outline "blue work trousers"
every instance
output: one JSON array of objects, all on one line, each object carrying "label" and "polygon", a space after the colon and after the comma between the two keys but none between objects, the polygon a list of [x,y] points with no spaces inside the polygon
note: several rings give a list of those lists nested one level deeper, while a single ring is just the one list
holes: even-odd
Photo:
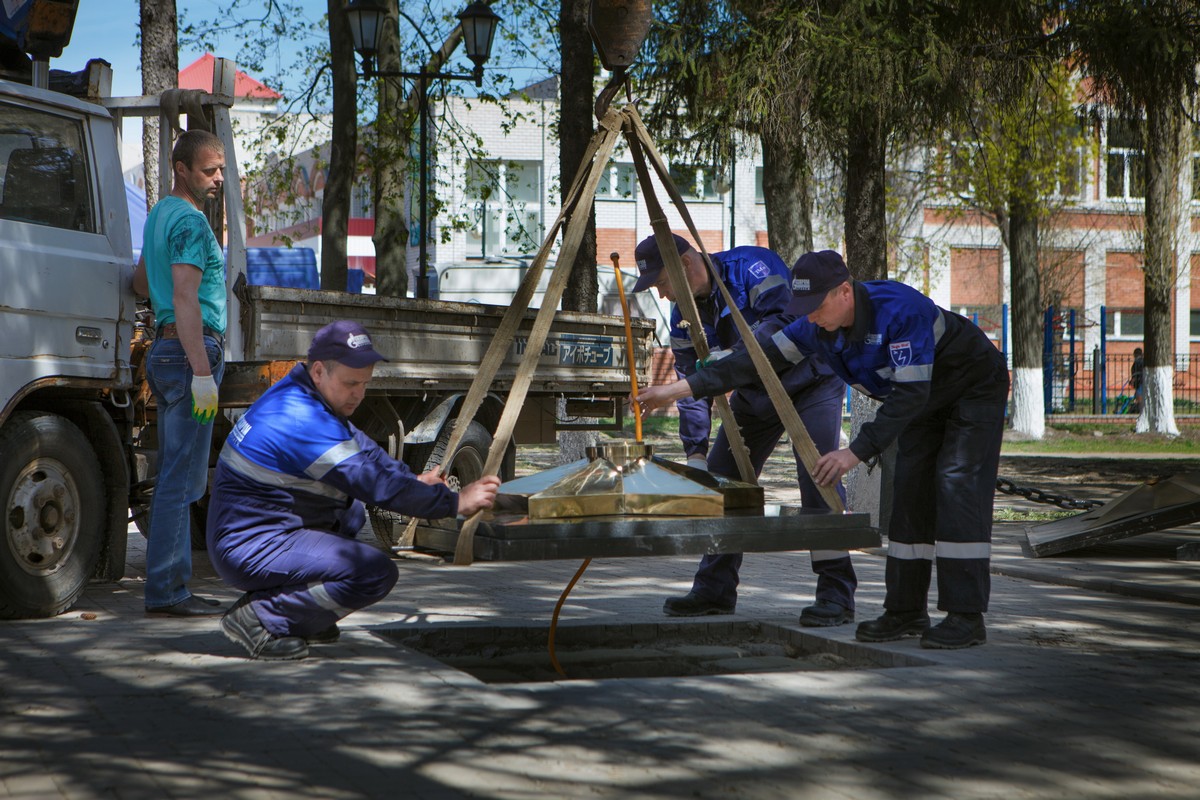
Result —
[{"label": "blue work trousers", "polygon": [[364,608],[386,597],[397,581],[399,571],[388,555],[374,546],[337,533],[315,529],[298,529],[252,539],[242,548],[212,548],[213,565],[220,577],[234,587],[251,593],[251,607],[265,628],[277,636],[305,636],[320,632],[354,611]]},{"label": "blue work trousers", "polygon": [[[191,382],[193,373],[181,343],[177,338],[156,338],[147,355],[147,380],[156,402],[158,447],[157,470],[149,518],[144,599],[146,608],[164,607],[184,601],[191,595],[186,585],[192,575],[190,504],[201,499],[206,490],[213,423],[200,424],[192,416]],[[210,368],[215,381],[219,384],[223,376],[224,366],[222,345],[215,337],[205,336],[204,342]]]},{"label": "blue work trousers", "polygon": [[[839,379],[828,378],[818,381],[792,396],[794,406],[819,453],[823,454],[839,448],[845,387]],[[783,424],[775,413],[755,413],[740,392],[735,392],[730,402],[757,476],[784,432]],[[847,551],[815,551],[811,552],[812,568],[817,577],[815,599],[831,601],[853,611],[857,578]],[[694,578],[692,592],[708,600],[730,606],[736,605],[739,571],[743,558],[741,553],[705,555]],[[740,477],[723,426],[708,457],[709,472],[736,479]],[[800,457],[795,454],[797,477],[803,508],[827,509],[828,505],[809,476]],[[844,501],[845,491],[839,482],[837,490]]]},{"label": "blue work trousers", "polygon": [[925,610],[933,565],[936,559],[939,609],[947,612],[986,613],[990,594],[990,548],[993,505],[1004,424],[1008,379],[1002,356],[997,356],[994,380],[977,383],[960,398],[939,407],[934,396],[932,404],[936,410],[923,414],[905,427],[898,439],[892,511],[888,531],[885,609],[898,612]]}]

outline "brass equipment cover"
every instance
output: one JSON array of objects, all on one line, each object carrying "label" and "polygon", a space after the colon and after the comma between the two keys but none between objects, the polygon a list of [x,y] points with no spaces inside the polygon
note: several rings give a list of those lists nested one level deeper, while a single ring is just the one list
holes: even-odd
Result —
[{"label": "brass equipment cover", "polygon": [[690,517],[723,516],[724,500],[721,492],[701,485],[654,462],[651,445],[622,443],[587,448],[588,458],[504,483],[500,488],[496,511],[524,506],[530,519],[568,519],[604,516],[645,516]]}]

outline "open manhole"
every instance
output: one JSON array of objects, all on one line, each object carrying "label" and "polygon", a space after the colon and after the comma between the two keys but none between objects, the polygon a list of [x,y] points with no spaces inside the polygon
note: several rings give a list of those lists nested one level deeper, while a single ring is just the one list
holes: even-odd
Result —
[{"label": "open manhole", "polygon": [[[822,637],[789,627],[753,621],[703,622],[683,621],[639,624],[558,626],[555,638],[555,654],[568,679],[595,680],[624,678],[679,677],[774,672],[858,670],[931,665],[931,661],[901,653]],[[520,683],[564,680],[553,668],[547,645],[549,630],[545,627],[497,627],[452,625],[438,627],[375,629],[380,636],[424,654],[487,683]]]}]

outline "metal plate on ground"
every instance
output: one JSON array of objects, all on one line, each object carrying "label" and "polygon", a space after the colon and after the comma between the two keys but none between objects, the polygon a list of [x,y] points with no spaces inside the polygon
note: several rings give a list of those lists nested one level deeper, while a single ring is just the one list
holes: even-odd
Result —
[{"label": "metal plate on ground", "polygon": [[1200,520],[1200,473],[1185,473],[1149,481],[1128,491],[1105,505],[1082,514],[1046,523],[1025,526],[1026,543],[1022,546],[1028,556],[1044,557],[1145,533],[1186,525]]},{"label": "metal plate on ground", "polygon": [[[767,505],[763,514],[730,514],[720,517],[595,517],[532,523],[526,518],[498,518],[482,520],[474,536],[474,559],[478,561],[532,561],[536,560],[687,555],[742,552],[772,552],[855,549],[880,546],[879,531],[870,525],[870,514],[860,513],[839,514],[827,511],[806,511],[797,506]],[[458,536],[457,529],[418,526],[413,544],[423,548],[453,553]]]}]

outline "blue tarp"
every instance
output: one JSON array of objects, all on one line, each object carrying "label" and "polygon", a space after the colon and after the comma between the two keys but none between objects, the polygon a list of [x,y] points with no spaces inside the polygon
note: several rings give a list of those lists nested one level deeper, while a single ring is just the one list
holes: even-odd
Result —
[{"label": "blue tarp", "polygon": [[247,248],[247,280],[249,284],[311,289],[320,289],[320,281],[314,249],[308,248],[253,248]]},{"label": "blue tarp", "polygon": [[[312,248],[279,248],[247,248],[247,281],[253,285],[265,285],[296,288],[320,289],[320,280],[315,253]],[[140,254],[143,243],[143,231],[147,215],[145,193],[129,182],[125,184],[135,263]],[[347,280],[347,292],[362,293],[364,272],[360,269],[349,269]]]},{"label": "blue tarp", "polygon": [[143,230],[147,218],[146,199],[144,191],[126,181],[125,185],[135,259],[142,249],[143,239]]}]

